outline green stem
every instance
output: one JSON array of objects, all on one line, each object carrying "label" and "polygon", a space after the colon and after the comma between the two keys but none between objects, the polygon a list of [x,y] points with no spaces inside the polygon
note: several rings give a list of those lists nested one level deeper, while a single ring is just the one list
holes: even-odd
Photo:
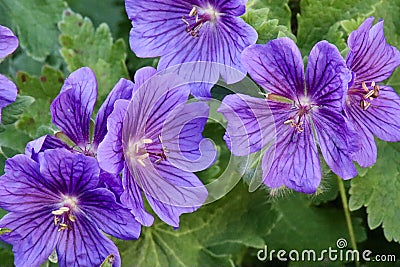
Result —
[{"label": "green stem", "polygon": [[[357,250],[357,245],[353,226],[349,208],[348,205],[348,201],[343,181],[340,177],[336,177],[338,178],[339,191],[340,191],[341,198],[346,220],[347,226],[349,233],[351,245],[353,250]],[[356,260],[356,266],[358,267],[360,266],[360,262]]]}]

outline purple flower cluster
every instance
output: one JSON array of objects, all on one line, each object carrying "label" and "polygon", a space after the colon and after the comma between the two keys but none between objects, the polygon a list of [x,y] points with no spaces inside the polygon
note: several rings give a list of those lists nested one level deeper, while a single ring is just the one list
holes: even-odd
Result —
[{"label": "purple flower cluster", "polygon": [[386,43],[383,31],[383,20],[371,28],[374,18],[368,18],[360,27],[349,36],[348,43],[350,49],[346,61],[341,56],[337,48],[325,41],[316,44],[309,55],[306,70],[304,75],[303,60],[299,50],[293,41],[287,38],[280,38],[269,42],[265,45],[251,45],[242,52],[242,62],[250,75],[266,92],[264,99],[237,94],[226,96],[219,111],[229,120],[225,140],[232,153],[240,156],[266,149],[262,160],[263,180],[266,185],[272,188],[285,186],[304,193],[314,193],[319,185],[321,178],[321,167],[318,152],[318,147],[324,159],[333,172],[345,180],[358,175],[353,160],[365,167],[373,165],[376,160],[376,148],[373,135],[387,141],[400,141],[400,98],[391,87],[378,84],[390,76],[394,70],[400,63],[400,51]]},{"label": "purple flower cluster", "polygon": [[[208,196],[207,188],[194,173],[206,169],[214,163],[216,152],[213,143],[201,135],[209,117],[209,108],[206,102],[188,101],[190,94],[201,99],[211,98],[210,90],[216,81],[210,83],[209,76],[221,76],[228,84],[240,81],[248,73],[265,91],[262,99],[234,93],[225,97],[219,110],[228,122],[225,140],[233,155],[242,156],[262,150],[264,154],[262,161],[263,182],[271,188],[288,187],[300,192],[315,193],[322,178],[319,151],[333,172],[346,180],[358,175],[353,160],[365,167],[375,163],[377,154],[374,136],[387,141],[400,141],[400,98],[390,86],[380,85],[400,63],[400,52],[386,42],[383,32],[383,20],[372,26],[373,18],[369,18],[349,36],[348,45],[350,50],[345,61],[336,47],[326,41],[318,42],[310,53],[306,67],[299,49],[290,38],[280,38],[263,45],[256,44],[257,32],[238,17],[245,13],[246,0],[126,0],[126,10],[133,26],[130,35],[131,49],[140,57],[161,57],[157,70],[148,66],[137,71],[133,82],[122,78],[113,88],[92,122],[97,96],[97,81],[94,72],[88,67],[80,68],[69,75],[50,108],[53,123],[61,130],[54,135],[46,135],[27,144],[25,154],[15,156],[7,160],[4,175],[0,177],[0,207],[10,212],[0,220],[0,228],[8,228],[11,232],[1,235],[0,239],[13,245],[16,266],[39,266],[54,252],[60,266],[100,266],[109,255],[113,266],[121,266],[121,261],[117,247],[104,233],[122,239],[138,239],[142,226],[152,226],[155,217],[145,208],[147,202],[155,214],[168,225],[179,228],[180,214],[194,212],[204,204]],[[192,62],[198,76],[203,78],[199,85],[189,83],[178,73],[163,71],[170,67]],[[8,28],[0,27],[0,58],[16,50],[18,41]],[[11,81],[0,75],[0,109],[15,100],[17,89]]]}]

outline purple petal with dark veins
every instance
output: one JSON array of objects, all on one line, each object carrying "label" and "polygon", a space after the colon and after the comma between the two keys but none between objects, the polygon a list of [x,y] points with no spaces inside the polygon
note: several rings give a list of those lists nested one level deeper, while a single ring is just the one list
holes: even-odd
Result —
[{"label": "purple petal with dark veins", "polygon": [[9,28],[0,25],[0,58],[3,58],[9,55],[14,52],[17,48],[19,44],[18,38],[17,38]]},{"label": "purple petal with dark veins", "polygon": [[115,85],[113,89],[109,94],[97,113],[94,132],[93,144],[97,149],[98,144],[103,140],[107,132],[107,118],[113,110],[115,101],[119,99],[124,99],[129,100],[131,97],[134,89],[134,85],[131,81],[121,78],[117,84]]},{"label": "purple petal with dark veins", "polygon": [[108,131],[104,139],[100,144],[97,151],[97,159],[101,168],[109,173],[118,174],[122,171],[123,167],[124,160],[124,156],[122,144],[122,131],[123,125],[122,125],[127,108],[129,104],[129,100],[117,100],[114,105],[114,109],[107,119],[107,127]]},{"label": "purple petal with dark veins", "polygon": [[274,118],[270,110],[266,99],[256,98],[240,94],[233,94],[225,97],[222,102],[221,107],[217,110],[224,115],[228,122],[226,133],[224,139],[228,147],[235,156],[242,156],[250,154],[260,150],[266,145],[274,141],[275,135],[275,125]]},{"label": "purple petal with dark veins", "polygon": [[14,259],[15,266],[22,267],[26,267],[39,266],[44,263],[53,251],[55,247],[59,237],[57,230],[58,228],[54,225],[52,212],[46,208],[43,208],[39,210],[25,210],[25,212],[12,212],[3,217],[0,221],[0,228],[8,228],[14,230],[11,232],[0,236],[0,239],[13,245]]},{"label": "purple petal with dark veins", "polygon": [[41,208],[45,205],[50,206],[60,199],[60,196],[57,194],[58,188],[49,188],[47,182],[42,177],[39,171],[39,164],[25,155],[19,154],[7,160],[5,168],[5,175],[0,177],[0,207],[6,210],[16,212],[25,212],[29,210],[36,210]]},{"label": "purple petal with dark veins", "polygon": [[117,238],[126,240],[131,239],[136,239],[139,237],[141,228],[139,223],[135,219],[128,209],[117,203],[114,195],[108,190],[104,188],[98,188],[93,190],[87,191],[79,196],[79,208],[83,210],[86,215],[103,231],[108,234]]},{"label": "purple petal with dark veins", "polygon": [[149,79],[135,92],[129,105],[123,122],[122,141],[125,150],[130,141],[139,141],[138,138],[147,138],[152,139],[153,142],[157,142],[161,133],[163,124],[168,114],[172,110],[178,105],[187,101],[190,92],[188,87],[184,86],[180,86],[180,80],[176,74],[169,73],[167,74],[156,75]]},{"label": "purple petal with dark veins", "polygon": [[[245,7],[242,1],[213,1],[207,2],[192,0],[194,1],[169,1],[153,0],[148,1],[140,0],[126,0],[126,9],[133,26],[130,35],[130,41],[131,49],[140,57],[161,57],[157,70],[164,70],[171,66],[187,62],[198,62],[203,61],[220,63],[221,66],[216,74],[221,74],[227,83],[234,83],[244,78],[246,73],[240,61],[240,55],[244,48],[256,42],[257,38],[256,31],[237,16],[244,13]],[[208,21],[203,24],[196,38],[186,31],[188,26],[183,20],[183,15],[190,25],[196,23],[194,17],[188,16],[194,6],[198,7],[200,13],[213,6],[217,12],[214,16],[216,21]],[[201,91],[196,92],[196,96],[205,97],[210,97],[209,92],[210,87],[205,86]],[[200,75],[210,76],[212,67],[205,65],[201,65],[205,68],[201,70]],[[206,82],[212,82],[209,78]]]},{"label": "purple petal with dark veins", "polygon": [[[216,155],[216,151],[213,144],[209,139],[205,139],[202,134],[209,115],[209,106],[205,103],[192,103],[178,106],[169,113],[162,127],[161,137],[162,141],[162,146],[166,148],[168,160],[172,165],[180,169],[191,172],[201,171],[212,165],[215,160]],[[151,149],[151,144],[147,147]]]},{"label": "purple petal with dark veins", "polygon": [[123,189],[121,177],[117,174],[112,174],[107,172],[103,170],[101,170],[99,178],[99,187],[103,187],[109,190],[114,194],[116,198],[118,203],[120,203],[120,197],[123,192]]},{"label": "purple petal with dark veins", "polygon": [[69,149],[69,147],[59,139],[53,136],[49,135],[45,135],[28,143],[26,146],[25,151],[25,155],[38,162],[38,154],[48,149],[62,148]]},{"label": "purple petal with dark veins", "polygon": [[235,83],[243,79],[246,74],[246,70],[241,61],[241,53],[247,47],[255,43],[258,37],[256,32],[252,27],[245,23],[242,19],[231,16],[223,16],[217,22],[215,26],[209,23],[203,25],[198,38],[194,38],[189,34],[182,30],[181,44],[178,44],[179,48],[172,52],[161,57],[157,70],[163,70],[175,65],[188,62],[212,62],[220,64],[202,64],[196,75],[201,75],[205,77],[205,82],[212,83],[214,75],[220,74],[225,81],[229,84]]},{"label": "purple petal with dark veins", "polygon": [[349,179],[354,177],[357,175],[357,171],[352,161],[352,154],[358,150],[357,144],[357,134],[350,128],[349,121],[342,115],[329,109],[322,108],[312,114],[312,117],[320,149],[325,160],[329,167],[339,176],[344,179]]},{"label": "purple petal with dark veins", "polygon": [[92,266],[100,266],[107,256],[111,254],[114,255],[114,262],[111,266],[118,267],[121,265],[120,255],[117,248],[113,242],[105,236],[82,214],[77,214],[76,219],[71,230],[66,230],[62,231],[59,241],[56,247],[56,249],[58,256],[58,263],[60,267],[69,267]]},{"label": "purple petal with dark veins", "polygon": [[343,109],[346,93],[347,95],[348,85],[352,78],[351,73],[347,68],[345,62],[336,47],[326,41],[321,41],[315,45],[309,55],[307,68],[306,71],[306,79],[307,95],[312,102],[321,106],[339,111]]},{"label": "purple petal with dark veins", "polygon": [[6,77],[0,74],[0,124],[1,122],[1,110],[8,105],[16,100],[18,90],[15,84]]},{"label": "purple petal with dark veins", "polygon": [[100,169],[96,159],[92,157],[84,156],[83,154],[70,152],[64,149],[54,149],[52,150],[47,150],[39,154],[40,171],[42,175],[43,179],[45,179],[48,185],[48,188],[68,196],[76,196],[84,191],[92,189],[98,186]]},{"label": "purple petal with dark veins", "polygon": [[374,81],[378,83],[388,78],[400,63],[400,51],[396,48],[389,45],[386,41],[384,34],[383,20],[378,21],[378,23],[373,26],[372,25],[374,18],[370,17],[363,22],[359,27],[359,28],[351,33],[348,39],[348,45],[350,49],[346,59],[347,65],[352,71],[356,73],[356,80],[359,84],[359,87],[361,82],[369,82]]},{"label": "purple petal with dark veins", "polygon": [[301,54],[295,43],[290,39],[285,37],[276,39],[269,42],[265,45],[251,45],[243,51],[241,58],[244,65],[252,78],[267,91],[293,100],[297,100],[301,96],[305,95],[304,88],[304,66]]},{"label": "purple petal with dark veins", "polygon": [[311,124],[306,119],[303,125],[304,131],[300,133],[295,128],[290,125],[285,125],[284,122],[289,118],[293,116],[290,104],[269,102],[270,106],[275,118],[277,134],[276,140],[276,144],[267,149],[262,161],[262,165],[264,181],[266,185],[272,188],[277,188],[284,185],[297,191],[310,194],[315,192],[321,180],[321,170],[317,147],[314,140]]},{"label": "purple petal with dark veins", "polygon": [[64,134],[68,136],[75,144],[82,148],[84,148],[89,143],[90,121],[93,109],[96,102],[97,94],[97,83],[95,75],[91,69],[87,67],[83,67],[73,72],[66,80],[59,94],[52,103],[50,109],[52,117],[52,122],[60,128]]},{"label": "purple petal with dark veins", "polygon": [[127,166],[125,166],[123,173],[122,179],[124,187],[124,191],[121,196],[121,202],[127,207],[132,210],[132,212],[138,222],[145,226],[150,226],[153,224],[154,220],[153,216],[146,211],[144,206],[142,194],[142,190],[138,187],[137,183],[131,174]]},{"label": "purple petal with dark veins", "polygon": [[356,161],[362,167],[369,167],[375,164],[377,157],[377,149],[374,138],[373,134],[364,125],[360,124],[362,122],[357,120],[356,121],[351,112],[348,112],[349,116],[349,120],[352,122],[356,132],[358,133],[358,139],[360,144],[359,146],[359,150],[352,155],[352,160]]},{"label": "purple petal with dark veins", "polygon": [[379,96],[371,101],[371,106],[366,110],[361,110],[360,103],[361,98],[351,96],[351,101],[349,105],[347,105],[347,110],[352,119],[365,127],[380,139],[387,141],[396,142],[400,141],[400,97],[390,86],[381,86],[379,92]]},{"label": "purple petal with dark veins", "polygon": [[179,216],[183,213],[187,213],[195,211],[203,204],[207,197],[208,193],[205,187],[199,179],[192,173],[181,170],[172,165],[167,161],[162,161],[154,165],[148,158],[144,160],[145,167],[138,164],[134,166],[128,165],[130,172],[134,174],[135,180],[144,192],[149,203],[158,216],[165,222],[175,227],[179,227]]}]

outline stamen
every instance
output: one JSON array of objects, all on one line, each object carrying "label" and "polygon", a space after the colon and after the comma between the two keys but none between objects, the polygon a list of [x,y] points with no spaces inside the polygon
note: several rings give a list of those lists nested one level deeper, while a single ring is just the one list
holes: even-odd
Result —
[{"label": "stamen", "polygon": [[190,10],[189,16],[192,17],[197,15],[197,7],[195,6],[194,5],[191,11]]},{"label": "stamen", "polygon": [[58,232],[68,229],[72,228],[72,223],[76,221],[76,217],[72,214],[71,215],[70,209],[69,207],[63,206],[64,207],[60,207],[58,210],[52,211],[52,213],[54,216],[54,225],[59,227]]},{"label": "stamen", "polygon": [[292,119],[288,120],[287,120],[283,123],[286,125],[294,123],[294,120]]},{"label": "stamen", "polygon": [[379,96],[380,86],[378,85],[373,81],[371,83],[372,90],[368,89],[368,88],[365,82],[362,82],[361,85],[365,93],[360,101],[360,108],[365,111],[371,106],[371,101],[375,99]]},{"label": "stamen", "polygon": [[186,32],[190,34],[193,38],[198,37],[200,29],[201,29],[203,25],[207,20],[206,16],[203,15],[201,18],[199,18],[198,9],[195,5],[189,13],[189,17],[195,17],[195,23],[192,25],[187,21],[185,16],[182,16],[182,20],[186,25]]}]

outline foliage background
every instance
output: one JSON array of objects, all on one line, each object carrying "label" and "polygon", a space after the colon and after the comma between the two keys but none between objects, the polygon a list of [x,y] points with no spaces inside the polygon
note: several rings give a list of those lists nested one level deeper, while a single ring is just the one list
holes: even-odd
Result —
[{"label": "foliage background", "polygon": [[[49,105],[61,88],[64,79],[72,71],[83,66],[90,66],[97,75],[99,86],[99,106],[118,79],[132,77],[138,68],[149,65],[156,66],[157,59],[139,59],[130,51],[128,40],[131,25],[125,13],[123,0],[0,0],[0,24],[10,27],[19,36],[20,46],[14,55],[4,60],[0,66],[0,72],[10,77],[19,87],[19,96],[17,101],[3,111],[3,123],[0,127],[0,174],[2,174],[5,160],[18,153],[23,153],[25,145],[28,141],[56,130],[51,123]],[[320,194],[309,196],[288,191],[273,197],[265,187],[250,193],[247,185],[242,179],[231,192],[223,198],[201,208],[198,212],[181,216],[181,227],[177,231],[157,220],[151,228],[143,228],[140,240],[127,242],[117,241],[123,260],[123,266],[262,266],[269,263],[258,261],[255,253],[265,245],[274,250],[309,249],[322,250],[331,247],[335,248],[337,239],[349,237],[335,175],[326,169]],[[242,17],[259,32],[259,44],[281,36],[287,36],[295,40],[304,55],[308,54],[314,44],[323,38],[334,44],[346,55],[346,37],[368,16],[385,19],[385,33],[389,43],[400,49],[400,0],[253,0],[248,3],[248,12]],[[400,144],[378,142],[378,161],[374,167],[360,170],[360,176],[345,183],[359,250],[369,249],[375,254],[394,254],[400,261]],[[224,131],[223,126],[209,121],[203,134],[214,140],[220,156],[214,166],[198,174],[204,182],[210,182],[222,173],[231,157],[222,139]],[[13,257],[10,245],[0,243],[0,266],[13,266]],[[385,82],[400,92],[400,68]],[[272,266],[297,266],[305,263],[290,263],[273,260]],[[226,92],[218,88],[213,88],[215,98],[222,98]],[[240,163],[229,174],[233,177],[240,172]],[[376,262],[366,262],[365,266],[377,266]],[[344,262],[331,262],[323,264],[340,265]],[[351,267],[355,263],[345,263]]]}]

